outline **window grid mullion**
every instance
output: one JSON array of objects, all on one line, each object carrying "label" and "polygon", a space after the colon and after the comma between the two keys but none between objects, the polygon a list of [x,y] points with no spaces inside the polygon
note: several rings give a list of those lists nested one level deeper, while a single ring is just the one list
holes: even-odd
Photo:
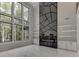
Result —
[{"label": "window grid mullion", "polygon": [[12,19],[11,17],[12,21],[12,41],[14,42],[16,39],[16,31],[14,30],[16,30],[15,26],[14,22],[15,24],[14,15],[14,10],[15,6],[13,1],[12,3],[11,13]]},{"label": "window grid mullion", "polygon": [[24,29],[23,31],[24,25],[23,20],[24,12],[23,14],[24,9],[22,3],[21,6],[22,9],[21,10],[22,16],[21,14],[22,18],[22,40],[24,40]]}]

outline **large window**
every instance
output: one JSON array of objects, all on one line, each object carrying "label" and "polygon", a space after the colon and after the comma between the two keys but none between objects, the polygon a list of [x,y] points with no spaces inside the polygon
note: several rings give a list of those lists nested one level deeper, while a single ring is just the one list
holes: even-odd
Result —
[{"label": "large window", "polygon": [[29,9],[25,6],[20,3],[16,2],[17,3],[13,2],[0,2],[0,42],[6,42],[17,41],[28,40],[29,38],[29,24],[28,15],[28,11]]}]

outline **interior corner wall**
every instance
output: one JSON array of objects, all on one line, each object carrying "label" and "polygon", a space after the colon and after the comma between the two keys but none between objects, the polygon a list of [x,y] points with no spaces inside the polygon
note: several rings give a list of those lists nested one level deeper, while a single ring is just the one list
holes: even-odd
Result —
[{"label": "interior corner wall", "polygon": [[58,2],[58,40],[57,38],[58,42],[58,48],[63,49],[75,51],[77,51],[77,29],[76,26],[77,28],[76,24],[77,25],[76,21],[77,23],[76,18],[76,2]]},{"label": "interior corner wall", "polygon": [[33,27],[33,34],[34,44],[40,45],[39,44],[39,3],[37,2],[35,3],[38,5],[34,6],[34,13],[33,11],[34,16]]}]

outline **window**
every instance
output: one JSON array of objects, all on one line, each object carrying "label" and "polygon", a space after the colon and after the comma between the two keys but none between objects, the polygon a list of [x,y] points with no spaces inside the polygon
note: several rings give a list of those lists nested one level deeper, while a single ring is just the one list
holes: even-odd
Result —
[{"label": "window", "polygon": [[29,27],[28,26],[24,26],[23,30],[24,28],[24,40],[28,40],[29,38]]},{"label": "window", "polygon": [[29,38],[29,22],[27,21],[23,21],[24,26],[23,27],[23,32],[24,30],[23,34],[24,36],[24,40],[28,40]]},{"label": "window", "polygon": [[8,22],[11,22],[11,18],[3,15],[0,15],[0,42],[8,42],[12,40],[12,31],[11,24]]},{"label": "window", "polygon": [[27,22],[28,18],[28,8],[24,7],[23,8],[24,11],[23,12],[24,16],[23,14],[24,21],[25,19]]},{"label": "window", "polygon": [[18,40],[22,40],[22,26],[18,25],[16,25],[16,38],[17,42]]},{"label": "window", "polygon": [[3,36],[2,36],[4,41],[2,42],[7,42],[12,41],[12,30],[11,32],[12,28],[11,30],[11,24],[3,23],[2,22],[2,26],[3,28],[2,30],[3,34],[2,32]]},{"label": "window", "polygon": [[1,2],[0,5],[0,11],[3,12],[10,14],[11,14],[11,3],[9,2]]},{"label": "window", "polygon": [[15,9],[14,13],[15,11],[15,16],[22,18],[21,17],[21,4],[17,3],[15,3],[15,7],[14,11]]},{"label": "window", "polygon": [[0,21],[9,22],[11,22],[11,18],[3,15],[0,15],[1,18]]},{"label": "window", "polygon": [[[0,42],[6,42],[17,41],[28,40],[29,38],[29,26],[28,15],[28,11],[29,9],[20,3],[16,2],[17,3],[13,2],[0,2]],[[25,39],[22,39],[23,38]]]},{"label": "window", "polygon": [[15,21],[15,24],[22,24],[22,20],[17,19],[13,20]]},{"label": "window", "polygon": [[29,22],[27,21],[23,21],[23,24],[29,26]]}]

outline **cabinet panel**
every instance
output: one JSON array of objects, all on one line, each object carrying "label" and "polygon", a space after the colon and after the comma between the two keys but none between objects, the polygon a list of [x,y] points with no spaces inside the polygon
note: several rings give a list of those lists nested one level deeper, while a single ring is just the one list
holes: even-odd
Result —
[{"label": "cabinet panel", "polygon": [[[58,46],[59,48],[62,48],[62,49],[67,49],[67,50],[76,50],[76,44],[77,42],[76,41],[77,41],[76,34],[78,33],[76,32],[77,29],[76,29],[76,23],[78,22],[76,21],[76,2],[60,2],[58,3],[58,43],[59,45]],[[62,42],[59,41],[62,41]],[[74,43],[74,42],[76,42]],[[63,43],[62,43],[63,42]],[[62,43],[62,44],[61,43]],[[64,47],[63,47],[64,46]]]}]

